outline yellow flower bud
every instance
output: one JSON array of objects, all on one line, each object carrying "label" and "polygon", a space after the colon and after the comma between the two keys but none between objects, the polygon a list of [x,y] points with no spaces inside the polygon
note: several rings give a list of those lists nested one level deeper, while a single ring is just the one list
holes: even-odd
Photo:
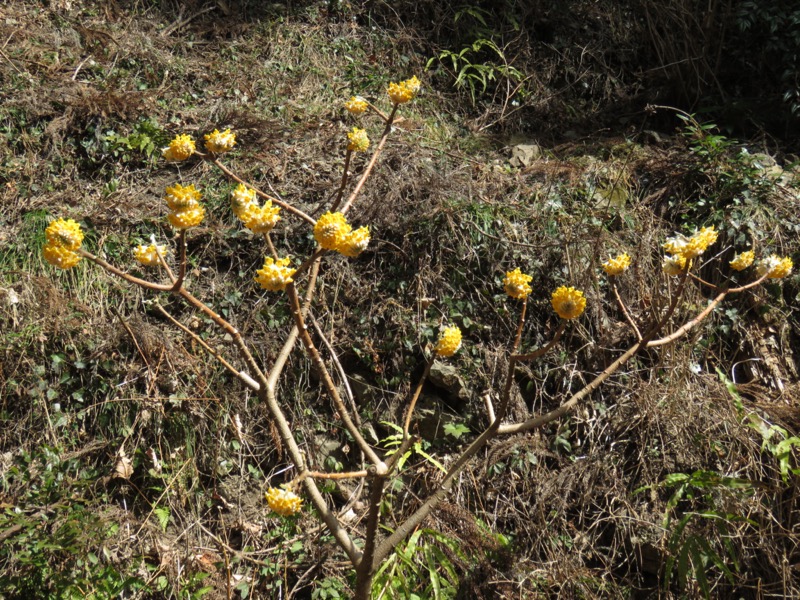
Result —
[{"label": "yellow flower bud", "polygon": [[413,76],[412,78],[398,83],[390,83],[387,92],[391,101],[395,104],[400,104],[408,102],[414,98],[419,91],[421,83],[417,77]]},{"label": "yellow flower bud", "polygon": [[147,246],[139,245],[133,250],[134,258],[140,263],[145,266],[157,266],[159,262],[158,252],[166,258],[168,251],[167,245],[159,245],[157,252],[156,246],[151,244]]},{"label": "yellow flower bud", "polygon": [[263,206],[254,205],[247,209],[246,215],[247,219],[245,222],[246,227],[255,233],[261,234],[270,232],[280,219],[279,213],[281,208],[276,206],[273,207],[272,202],[268,200]]},{"label": "yellow flower bud", "polygon": [[773,254],[766,258],[761,260],[757,268],[757,276],[762,277],[765,273],[769,279],[773,279],[784,278],[791,274],[793,267],[792,259],[788,257],[781,258]]},{"label": "yellow flower bud", "polygon": [[662,265],[662,269],[664,273],[670,276],[679,276],[684,270],[686,268],[687,260],[683,255],[677,254],[673,256],[665,256]]},{"label": "yellow flower bud", "polygon": [[663,247],[669,254],[683,256],[686,260],[690,260],[702,255],[707,248],[717,240],[718,234],[713,227],[703,227],[689,238],[680,234],[672,238],[668,238]]},{"label": "yellow flower bud", "polygon": [[243,184],[239,184],[232,192],[230,202],[231,208],[236,216],[245,223],[249,220],[249,211],[258,206],[255,190],[249,188]]},{"label": "yellow flower bud", "polygon": [[166,188],[165,200],[171,211],[179,211],[198,207],[202,195],[200,191],[195,188],[194,184],[186,186],[180,184],[176,184]]}]

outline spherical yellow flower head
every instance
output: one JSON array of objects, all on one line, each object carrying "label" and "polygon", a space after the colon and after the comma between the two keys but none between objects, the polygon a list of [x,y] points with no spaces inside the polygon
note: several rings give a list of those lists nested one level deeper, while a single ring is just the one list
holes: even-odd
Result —
[{"label": "spherical yellow flower head", "polygon": [[59,218],[48,225],[45,232],[46,238],[49,245],[59,246],[69,251],[75,251],[81,247],[84,236],[79,224],[75,221],[71,219],[65,219]]},{"label": "spherical yellow flower head", "polygon": [[302,499],[289,489],[269,488],[266,494],[266,499],[270,509],[282,516],[291,516],[296,514],[301,510],[302,504]]},{"label": "spherical yellow flower head", "polygon": [[672,238],[668,238],[663,247],[670,255],[679,255],[688,260],[694,259],[704,253],[707,248],[716,241],[718,234],[713,227],[703,227],[689,238],[680,234]]},{"label": "spherical yellow flower head", "polygon": [[346,220],[343,214],[339,212],[334,213],[328,212],[319,218],[314,227],[314,237],[321,247],[327,250],[336,250],[344,241],[350,233],[352,229]]},{"label": "spherical yellow flower head", "polygon": [[139,245],[133,250],[134,258],[140,263],[145,266],[157,266],[159,263],[158,251],[166,258],[168,251],[167,245],[159,245],[157,250],[155,245],[152,244],[147,246]]},{"label": "spherical yellow flower head", "polygon": [[522,273],[518,267],[516,269],[507,273],[503,281],[504,289],[509,296],[515,299],[525,299],[533,291],[529,284],[532,280],[532,276]]},{"label": "spherical yellow flower head", "polygon": [[289,258],[280,259],[276,261],[271,257],[266,257],[263,268],[257,271],[257,277],[254,278],[260,285],[263,289],[270,291],[283,291],[287,285],[293,281],[292,277],[297,270],[287,266],[290,262]]},{"label": "spherical yellow flower head", "polygon": [[755,256],[753,251],[746,251],[736,255],[733,260],[728,263],[733,269],[737,271],[741,271],[751,266],[754,261]]},{"label": "spherical yellow flower head", "polygon": [[365,130],[355,127],[347,134],[348,140],[347,149],[354,152],[365,151],[369,148],[370,141]]},{"label": "spherical yellow flower head", "polygon": [[345,256],[354,258],[360,255],[368,246],[371,238],[368,226],[363,226],[347,234],[339,245],[336,250]]},{"label": "spherical yellow flower head", "polygon": [[582,291],[577,290],[573,287],[561,286],[552,294],[551,303],[553,308],[560,318],[569,320],[577,318],[584,312],[586,305],[586,300]]},{"label": "spherical yellow flower head", "polygon": [[462,343],[462,335],[460,329],[456,326],[451,326],[445,328],[442,332],[440,337],[435,346],[434,351],[437,356],[446,358],[454,355],[459,349]]},{"label": "spherical yellow flower head", "polygon": [[258,207],[255,190],[249,188],[243,184],[239,184],[232,192],[230,201],[232,212],[242,221],[246,223],[250,218],[249,214],[252,209]]},{"label": "spherical yellow flower head", "polygon": [[350,113],[355,115],[359,115],[363,113],[367,110],[368,106],[367,101],[363,98],[359,96],[353,96],[350,100],[344,103],[344,108]]},{"label": "spherical yellow flower head", "polygon": [[421,86],[421,83],[416,76],[415,76],[410,79],[397,83],[390,83],[387,92],[391,101],[395,104],[400,104],[408,102],[416,96]]},{"label": "spherical yellow flower head", "polygon": [[236,143],[235,135],[228,128],[223,132],[219,132],[216,128],[213,132],[204,136],[205,146],[208,151],[214,154],[221,154],[232,150]]},{"label": "spherical yellow flower head", "polygon": [[168,147],[162,150],[162,157],[169,161],[183,161],[190,157],[196,150],[196,146],[194,140],[188,135],[183,134],[175,137],[170,143]]},{"label": "spherical yellow flower head", "polygon": [[199,205],[195,207],[173,212],[168,215],[169,222],[177,229],[187,229],[199,225],[203,220],[205,215],[205,211],[203,207]]},{"label": "spherical yellow flower head", "polygon": [[166,188],[165,200],[171,211],[180,211],[198,207],[202,195],[200,191],[195,188],[194,184],[186,186],[180,184],[176,184]]},{"label": "spherical yellow flower head", "polygon": [[766,274],[769,279],[773,279],[784,278],[791,274],[793,267],[793,261],[788,257],[781,258],[774,254],[761,260],[757,267],[757,274],[760,278]]},{"label": "spherical yellow flower head", "polygon": [[684,272],[687,264],[687,260],[683,255],[677,254],[672,256],[665,256],[662,265],[662,269],[664,273],[670,276],[677,276]]},{"label": "spherical yellow flower head", "polygon": [[627,253],[623,253],[614,258],[610,258],[601,265],[609,277],[612,276],[620,275],[628,269],[631,263],[630,257]]},{"label": "spherical yellow flower head", "polygon": [[273,206],[271,201],[267,200],[263,206],[254,205],[248,209],[246,213],[247,219],[245,222],[246,227],[255,233],[261,234],[270,232],[280,219],[279,213],[281,207]]},{"label": "spherical yellow flower head", "polygon": [[77,265],[81,258],[79,254],[58,243],[49,242],[44,245],[42,250],[45,260],[52,265],[61,269],[69,269]]}]

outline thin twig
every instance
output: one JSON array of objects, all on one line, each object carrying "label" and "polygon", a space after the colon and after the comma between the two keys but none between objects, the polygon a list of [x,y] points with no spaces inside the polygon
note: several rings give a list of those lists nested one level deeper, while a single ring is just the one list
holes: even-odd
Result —
[{"label": "thin twig", "polygon": [[618,291],[615,278],[611,276],[611,284],[614,295],[621,310],[626,319],[633,329],[637,338],[637,341],[641,341],[642,336],[636,324],[631,316]]},{"label": "thin twig", "polygon": [[178,277],[173,282],[172,291],[179,291],[182,287],[186,277],[187,269],[186,240],[186,230],[181,228],[179,235],[180,260]]},{"label": "thin twig", "polygon": [[177,30],[182,28],[188,24],[193,20],[206,13],[218,8],[217,5],[212,4],[185,18],[178,20],[160,32],[160,37],[165,37]]},{"label": "thin twig", "polygon": [[567,322],[566,320],[561,320],[558,328],[552,340],[542,347],[529,353],[515,355],[515,359],[521,362],[535,359],[541,357],[551,349],[561,338],[565,330]]},{"label": "thin twig", "polygon": [[350,384],[347,375],[336,354],[333,348],[313,314],[309,313],[308,316],[314,326],[316,332],[328,351],[339,375],[347,397],[351,405],[353,413],[353,419],[357,426],[361,427],[361,421]]},{"label": "thin twig", "polygon": [[345,427],[371,463],[376,466],[385,464],[366,441],[350,417],[349,413],[342,400],[337,388],[333,382],[325,365],[308,332],[302,316],[298,297],[294,284],[287,285],[287,294],[289,299],[291,311],[302,342],[336,409]]},{"label": "thin twig", "polygon": [[366,469],[362,470],[349,472],[332,472],[332,473],[316,471],[310,471],[306,470],[293,480],[289,485],[292,486],[300,483],[305,479],[309,477],[316,479],[336,480],[364,478],[368,475],[368,471]]},{"label": "thin twig", "polygon": [[353,152],[349,147],[346,151],[345,160],[341,182],[336,194],[336,198],[330,208],[330,212],[335,212],[339,205],[342,199],[344,191],[348,181],[349,175],[349,166]]},{"label": "thin twig", "polygon": [[155,235],[151,235],[151,243],[155,249],[157,255],[160,263],[167,273],[170,280],[173,284],[176,282],[176,278],[172,270],[166,261],[166,258],[160,250],[155,238]]},{"label": "thin twig", "polygon": [[423,386],[429,375],[434,361],[434,359],[432,358],[427,361],[425,368],[407,408],[403,429],[403,439],[407,439],[410,437],[409,432],[410,424],[417,401],[421,393]]},{"label": "thin twig", "polygon": [[254,391],[258,391],[260,385],[246,373],[238,370],[232,365],[216,350],[209,345],[199,336],[177,320],[164,309],[160,304],[156,303],[155,306],[161,313],[177,327],[183,331],[199,344],[210,354],[219,361],[222,365]]},{"label": "thin twig", "polygon": [[131,283],[138,285],[144,288],[156,291],[172,291],[172,285],[158,284],[141,279],[131,275],[115,267],[106,261],[81,248],[76,251],[79,255],[93,262],[99,266]]},{"label": "thin twig", "polygon": [[217,157],[209,158],[199,153],[200,156],[203,156],[222,171],[227,176],[237,182],[247,186],[255,191],[257,195],[276,204],[282,208],[301,218],[313,226],[317,221],[301,210],[285,202],[267,194],[245,181],[235,174],[221,163]]},{"label": "thin twig", "polygon": [[392,128],[392,123],[399,105],[395,104],[389,116],[386,120],[386,125],[379,142],[368,165],[365,170],[356,186],[343,207],[340,212],[346,214],[358,196],[365,183],[369,177],[387,140]]}]

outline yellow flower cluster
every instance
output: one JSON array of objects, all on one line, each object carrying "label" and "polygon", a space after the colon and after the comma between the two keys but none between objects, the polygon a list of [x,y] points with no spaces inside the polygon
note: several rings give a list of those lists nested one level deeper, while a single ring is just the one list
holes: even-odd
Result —
[{"label": "yellow flower cluster", "polygon": [[442,332],[440,337],[435,346],[434,351],[437,356],[446,358],[454,355],[459,349],[462,343],[462,334],[460,330],[457,326],[451,326],[445,328]]},{"label": "yellow flower cluster", "polygon": [[572,287],[561,286],[552,294],[551,303],[553,308],[560,318],[568,320],[578,318],[584,312],[586,305],[586,300],[583,292]]},{"label": "yellow flower cluster", "polygon": [[627,253],[623,253],[614,258],[610,258],[601,265],[609,277],[612,276],[620,275],[628,269],[631,263],[631,258]]},{"label": "yellow flower cluster", "polygon": [[356,257],[367,248],[370,240],[370,233],[368,227],[361,227],[354,231],[342,213],[338,212],[334,213],[328,212],[319,218],[314,227],[314,237],[323,249],[337,251],[348,257]]},{"label": "yellow flower cluster", "polygon": [[662,266],[663,272],[671,276],[678,276],[690,265],[691,261],[704,253],[707,248],[717,240],[718,232],[713,227],[703,227],[690,237],[679,234],[672,238],[668,238],[663,247],[669,255],[665,257]]},{"label": "yellow flower cluster", "polygon": [[147,246],[139,245],[133,250],[134,258],[140,263],[145,266],[157,266],[159,263],[158,253],[159,253],[166,258],[168,251],[167,246],[163,245],[156,246],[152,244]]},{"label": "yellow flower cluster", "polygon": [[342,243],[351,230],[351,226],[347,222],[345,216],[339,212],[333,213],[327,212],[317,220],[314,229],[314,237],[321,247],[327,250],[336,250]]},{"label": "yellow flower cluster", "polygon": [[289,489],[269,488],[266,494],[266,499],[270,509],[282,516],[291,516],[296,514],[301,510],[302,504],[302,499]]},{"label": "yellow flower cluster", "polygon": [[529,284],[532,280],[532,276],[522,273],[518,267],[516,269],[507,273],[503,281],[504,289],[509,296],[515,299],[525,299],[533,291]]},{"label": "yellow flower cluster", "polygon": [[176,184],[166,188],[165,200],[171,211],[179,211],[199,206],[199,201],[202,197],[201,192],[195,188],[194,184],[186,186],[180,184]]},{"label": "yellow flower cluster", "polygon": [[766,258],[761,260],[757,267],[757,276],[762,277],[766,274],[769,279],[777,279],[786,277],[791,274],[793,267],[793,263],[790,257],[781,258],[773,254]]},{"label": "yellow flower cluster", "polygon": [[345,256],[352,258],[359,256],[368,246],[370,239],[370,234],[368,226],[363,226],[345,235],[341,244],[335,249]]},{"label": "yellow flower cluster", "polygon": [[266,257],[262,269],[257,271],[257,275],[254,279],[264,289],[270,291],[283,291],[287,285],[293,281],[292,277],[297,270],[289,267],[290,259],[286,258],[276,260],[271,257]]},{"label": "yellow flower cluster", "polygon": [[398,83],[390,83],[387,92],[391,101],[395,104],[407,103],[415,97],[419,91],[421,83],[417,77],[413,76],[412,78]]},{"label": "yellow flower cluster", "polygon": [[674,256],[678,255],[683,256],[686,260],[690,260],[702,255],[707,248],[717,240],[718,234],[713,227],[704,227],[694,233],[690,238],[680,234],[672,238],[668,238],[666,242],[663,246],[667,253]]},{"label": "yellow flower cluster", "polygon": [[248,216],[250,210],[258,206],[256,198],[256,191],[240,183],[231,194],[230,206],[237,218],[246,223]]},{"label": "yellow flower cluster", "polygon": [[687,265],[687,261],[685,257],[681,255],[668,256],[670,255],[664,257],[662,265],[662,269],[664,273],[670,276],[678,276],[683,272]]},{"label": "yellow flower cluster", "polygon": [[753,251],[746,251],[736,255],[733,260],[731,260],[729,264],[733,269],[737,271],[741,271],[747,268],[753,264],[755,256]]},{"label": "yellow flower cluster", "polygon": [[194,140],[188,135],[182,134],[177,136],[172,140],[167,148],[162,149],[162,157],[169,161],[183,161],[190,157],[196,150],[196,146]]},{"label": "yellow flower cluster", "polygon": [[344,108],[350,113],[355,115],[359,115],[363,113],[367,110],[368,106],[367,101],[363,98],[359,96],[353,96],[350,100],[344,103]]},{"label": "yellow flower cluster", "polygon": [[248,188],[240,183],[231,194],[231,207],[234,213],[245,226],[255,233],[269,233],[275,226],[280,219],[280,207],[274,206],[271,200],[267,200],[262,207],[257,203],[255,190]]},{"label": "yellow flower cluster", "polygon": [[49,224],[45,232],[47,241],[42,250],[44,259],[52,265],[62,269],[68,269],[77,265],[81,258],[77,251],[81,246],[84,236],[79,224],[73,220],[59,218]]},{"label": "yellow flower cluster", "polygon": [[361,151],[366,151],[370,145],[370,141],[365,130],[355,127],[347,134],[348,140],[347,150],[356,152]]},{"label": "yellow flower cluster", "polygon": [[250,209],[247,214],[248,218],[245,222],[246,227],[255,233],[260,234],[269,233],[275,226],[280,219],[279,213],[281,207],[274,206],[270,200],[267,200],[263,206],[256,206]]},{"label": "yellow flower cluster", "polygon": [[219,132],[216,128],[213,132],[204,136],[205,146],[208,151],[214,154],[221,154],[232,150],[236,143],[235,135],[228,128],[223,132]]},{"label": "yellow flower cluster", "polygon": [[193,185],[184,186],[180,184],[176,184],[166,189],[165,201],[172,212],[168,215],[168,219],[173,226],[179,229],[185,229],[199,225],[203,221],[205,214],[205,209],[198,203],[202,196],[199,190]]}]

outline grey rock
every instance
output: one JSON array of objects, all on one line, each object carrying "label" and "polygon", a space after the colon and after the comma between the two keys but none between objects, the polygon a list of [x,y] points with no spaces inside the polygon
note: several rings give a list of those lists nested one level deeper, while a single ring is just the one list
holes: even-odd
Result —
[{"label": "grey rock", "polygon": [[467,402],[472,395],[471,391],[466,385],[460,376],[456,368],[452,365],[437,361],[435,361],[431,368],[428,380],[431,384],[447,394],[449,400],[461,403]]},{"label": "grey rock", "polygon": [[519,168],[530,167],[531,163],[541,157],[542,153],[540,146],[536,144],[519,144],[511,148],[511,158],[509,163],[512,167]]}]

